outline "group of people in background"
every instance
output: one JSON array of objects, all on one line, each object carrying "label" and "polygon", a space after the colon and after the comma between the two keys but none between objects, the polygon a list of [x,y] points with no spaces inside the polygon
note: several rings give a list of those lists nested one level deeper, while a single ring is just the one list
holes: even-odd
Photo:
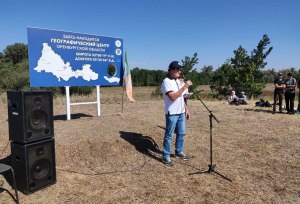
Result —
[{"label": "group of people in background", "polygon": [[284,81],[282,73],[279,73],[277,78],[274,81],[275,88],[274,91],[274,99],[273,112],[271,113],[275,114],[277,105],[278,103],[279,109],[279,113],[283,113],[283,109],[282,111],[283,105],[282,103],[283,99],[283,94],[285,99],[286,107],[287,114],[294,114],[298,111],[299,113],[300,109],[300,92],[299,90],[298,101],[298,107],[296,112],[295,109],[294,104],[296,93],[296,85],[300,90],[300,79],[297,84],[297,82],[295,78],[294,79],[292,73],[288,73],[286,78]]},{"label": "group of people in background", "polygon": [[246,105],[248,104],[247,99],[247,95],[246,97],[245,92],[242,91],[240,94],[240,95],[237,96],[234,90],[230,92],[232,93],[228,96],[227,100],[228,104],[233,105],[239,105],[241,104]]},{"label": "group of people in background", "polygon": [[[294,79],[292,73],[288,73],[286,79],[283,79],[283,75],[282,73],[278,73],[278,77],[274,80],[275,89],[274,90],[274,98],[273,109],[272,113],[275,114],[277,106],[279,107],[279,113],[283,113],[283,97],[285,100],[285,108],[287,112],[287,114],[295,114],[296,112],[300,112],[300,79],[297,84],[297,82],[295,78]],[[227,99],[228,104],[233,105],[247,104],[247,98],[244,92],[242,92],[237,96],[234,90],[233,90]],[[297,110],[295,110],[295,103],[296,91],[296,87],[299,87],[298,104]],[[269,107],[272,105],[265,105],[265,102],[263,101],[264,105],[263,106]],[[262,104],[262,99],[258,102]]]}]

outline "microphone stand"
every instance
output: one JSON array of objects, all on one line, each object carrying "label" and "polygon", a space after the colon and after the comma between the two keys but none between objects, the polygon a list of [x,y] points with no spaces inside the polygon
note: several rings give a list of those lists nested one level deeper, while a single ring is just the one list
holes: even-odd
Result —
[{"label": "microphone stand", "polygon": [[213,164],[212,153],[213,155],[212,142],[212,126],[213,128],[212,120],[213,118],[216,122],[220,123],[213,113],[212,112],[205,104],[201,99],[199,96],[198,98],[209,113],[210,131],[210,164],[208,164],[208,169],[206,170],[202,170],[198,172],[188,174],[190,175],[197,174],[207,173],[211,173],[214,172],[214,173],[231,182],[232,182],[232,180],[223,175],[217,171],[215,170],[216,164]]}]

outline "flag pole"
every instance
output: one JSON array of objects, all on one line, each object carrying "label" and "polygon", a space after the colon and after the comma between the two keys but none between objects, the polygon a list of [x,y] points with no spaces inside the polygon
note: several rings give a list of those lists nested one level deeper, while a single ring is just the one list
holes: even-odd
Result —
[{"label": "flag pole", "polygon": [[125,85],[124,80],[124,76],[123,79],[123,87],[122,91],[123,89],[122,98],[122,111],[121,111],[123,114],[123,109],[124,105],[123,107],[124,101],[124,95],[125,91],[125,87],[124,83]]},{"label": "flag pole", "polygon": [[[125,69],[124,56],[123,57],[122,63],[123,69],[123,77],[122,75],[123,79],[123,83],[122,96],[122,108],[121,113],[123,113],[124,107],[124,99],[125,85],[125,78],[124,80],[125,73]],[[125,54],[126,56],[126,52],[125,50]]]}]

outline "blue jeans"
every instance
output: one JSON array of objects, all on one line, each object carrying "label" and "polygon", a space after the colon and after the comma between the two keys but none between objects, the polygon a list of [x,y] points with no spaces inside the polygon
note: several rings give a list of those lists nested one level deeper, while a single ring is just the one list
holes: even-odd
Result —
[{"label": "blue jeans", "polygon": [[175,154],[178,154],[183,153],[184,144],[185,128],[185,112],[181,114],[169,115],[168,113],[166,116],[166,127],[165,134],[163,142],[163,158],[166,159],[170,159],[172,140],[172,139],[175,129],[176,131],[176,135],[175,150]]}]

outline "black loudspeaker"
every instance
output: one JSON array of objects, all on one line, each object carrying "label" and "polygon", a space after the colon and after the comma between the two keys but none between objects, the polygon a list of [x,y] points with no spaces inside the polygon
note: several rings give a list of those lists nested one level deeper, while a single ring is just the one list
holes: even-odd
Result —
[{"label": "black loudspeaker", "polygon": [[17,186],[17,189],[25,194],[29,194],[52,184],[56,183],[55,151],[54,138],[38,141],[33,143],[23,144],[11,142],[11,165],[14,169]]},{"label": "black loudspeaker", "polygon": [[52,92],[46,91],[7,91],[8,110],[9,132],[9,138],[11,142],[17,142],[25,144],[31,142],[49,138],[54,137],[53,112],[53,96]]}]

